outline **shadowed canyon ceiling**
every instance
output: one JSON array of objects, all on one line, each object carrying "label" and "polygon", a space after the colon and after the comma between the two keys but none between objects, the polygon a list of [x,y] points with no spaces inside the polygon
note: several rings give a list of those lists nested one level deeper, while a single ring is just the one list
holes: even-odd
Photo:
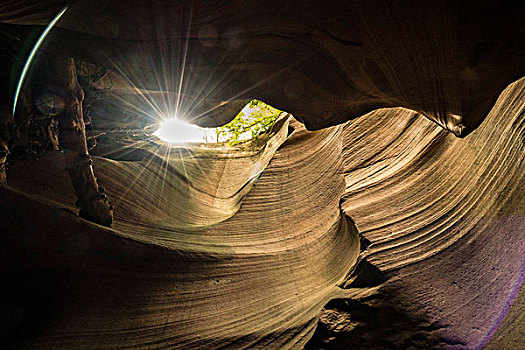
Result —
[{"label": "shadowed canyon ceiling", "polygon": [[[490,1],[164,1],[15,1],[0,2],[1,87],[0,92],[0,180],[2,272],[2,342],[15,349],[483,349],[525,349],[525,298],[522,285],[525,271],[525,5]],[[255,98],[283,111],[261,139],[233,145],[222,143],[168,143],[152,135],[161,121],[173,117],[208,128],[229,124],[246,103]]]}]

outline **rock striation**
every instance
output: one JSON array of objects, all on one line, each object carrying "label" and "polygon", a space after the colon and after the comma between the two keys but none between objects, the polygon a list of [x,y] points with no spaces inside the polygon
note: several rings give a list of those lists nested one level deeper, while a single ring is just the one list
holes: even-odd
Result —
[{"label": "rock striation", "polygon": [[[272,1],[154,1],[148,4],[138,1],[75,2],[18,0],[0,4],[0,37],[7,48],[21,50],[34,31],[39,31],[65,6],[70,6],[63,19],[50,33],[41,52],[67,55],[108,68],[129,85],[115,83],[126,92],[169,91],[183,97],[180,107],[202,125],[226,124],[245,99],[257,98],[293,114],[296,119],[281,118],[266,146],[239,153],[221,148],[156,147],[136,144],[133,157],[125,157],[126,150],[93,158],[96,175],[114,204],[114,225],[110,229],[79,218],[62,155],[52,151],[40,159],[15,162],[7,171],[7,185],[1,185],[0,272],[7,286],[2,290],[2,342],[12,348],[39,349],[177,348],[438,349],[523,348],[525,243],[525,105],[523,4],[409,1],[394,5],[387,1],[284,2]],[[2,139],[12,95],[2,86],[0,129]],[[20,61],[16,57],[2,77],[6,82],[19,72]]]}]

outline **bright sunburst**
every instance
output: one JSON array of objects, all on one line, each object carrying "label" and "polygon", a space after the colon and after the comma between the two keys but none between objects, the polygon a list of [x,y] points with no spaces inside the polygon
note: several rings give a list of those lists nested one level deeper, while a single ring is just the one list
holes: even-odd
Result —
[{"label": "bright sunburst", "polygon": [[207,130],[198,126],[187,123],[176,118],[169,118],[163,122],[158,130],[153,134],[165,141],[171,143],[190,143],[207,142]]}]

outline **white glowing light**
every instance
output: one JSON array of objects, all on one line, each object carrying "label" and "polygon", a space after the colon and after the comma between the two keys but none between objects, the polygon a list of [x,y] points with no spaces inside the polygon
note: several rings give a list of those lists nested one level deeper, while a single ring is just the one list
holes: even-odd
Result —
[{"label": "white glowing light", "polygon": [[164,141],[172,143],[189,143],[208,142],[209,137],[208,135],[209,133],[207,129],[186,123],[178,119],[174,118],[171,118],[166,120],[162,123],[160,127],[154,134]]}]

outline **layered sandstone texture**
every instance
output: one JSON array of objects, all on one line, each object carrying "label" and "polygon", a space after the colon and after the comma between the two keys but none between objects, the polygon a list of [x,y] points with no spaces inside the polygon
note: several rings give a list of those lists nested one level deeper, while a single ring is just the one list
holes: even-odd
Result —
[{"label": "layered sandstone texture", "polygon": [[163,90],[182,96],[181,109],[192,112],[194,121],[203,125],[221,125],[232,119],[245,99],[258,98],[293,115],[283,114],[266,145],[243,149],[137,144],[119,155],[94,157],[95,173],[114,205],[115,220],[111,229],[78,218],[74,194],[60,152],[50,152],[39,159],[15,162],[7,171],[7,186],[0,186],[2,277],[7,283],[2,296],[2,336],[10,347],[28,349],[237,349],[241,348],[376,349],[524,349],[525,189],[525,106],[524,47],[524,5],[417,1],[394,5],[386,1],[323,2],[232,1],[174,2],[108,1],[104,3],[20,0],[0,4],[1,36],[16,48],[16,37],[40,30],[65,6],[70,7],[42,47],[42,52],[62,53],[93,64],[107,66],[126,83],[116,81],[116,90],[139,97]]}]

